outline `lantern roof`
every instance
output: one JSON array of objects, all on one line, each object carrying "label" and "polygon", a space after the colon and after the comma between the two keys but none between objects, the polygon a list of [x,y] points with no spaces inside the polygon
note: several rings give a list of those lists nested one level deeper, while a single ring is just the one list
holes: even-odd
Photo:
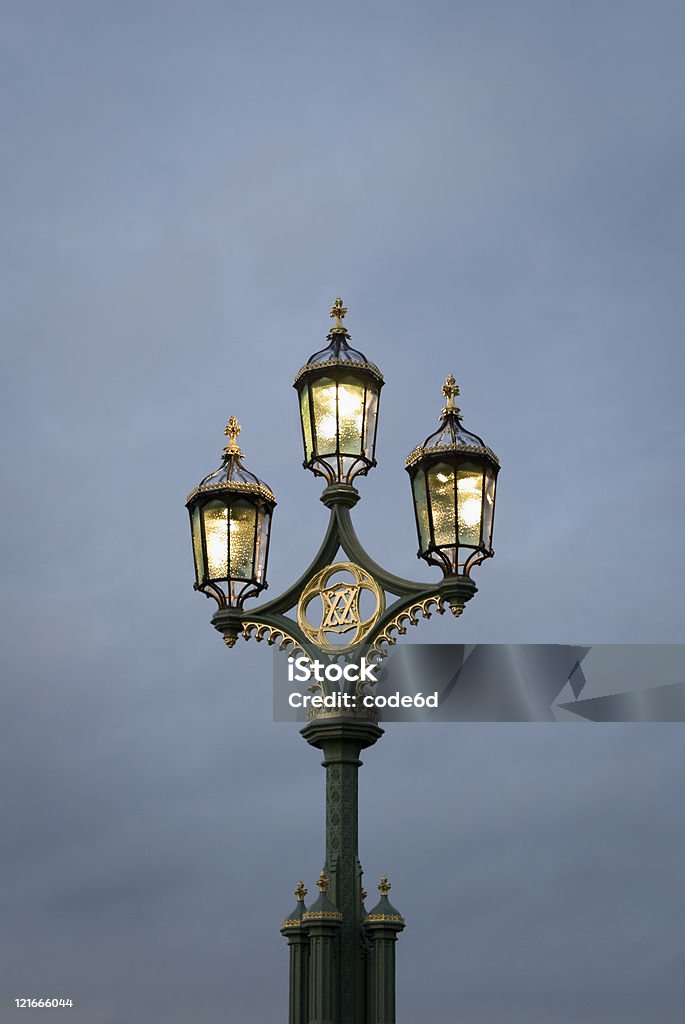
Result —
[{"label": "lantern roof", "polygon": [[405,924],[403,916],[399,912],[391,903],[387,897],[392,885],[384,874],[378,886],[380,898],[376,905],[369,911],[364,920],[366,926],[378,925],[402,930]]},{"label": "lantern roof", "polygon": [[308,911],[304,901],[307,894],[307,890],[301,880],[294,891],[297,901],[295,908],[290,914],[282,923],[281,930],[302,927],[302,915]]},{"label": "lantern roof", "polygon": [[244,466],[242,461],[243,457],[241,449],[237,442],[238,436],[242,429],[235,416],[231,416],[225,429],[225,434],[230,441],[223,449],[223,460],[220,467],[205,477],[188,495],[187,505],[200,493],[213,493],[255,494],[276,505],[276,498],[270,487]]},{"label": "lantern roof", "polygon": [[382,385],[383,381],[383,375],[376,365],[368,361],[365,354],[351,347],[348,343],[351,336],[343,323],[344,318],[348,311],[339,296],[333,303],[329,316],[335,319],[335,323],[327,335],[328,344],[325,348],[315,352],[298,372],[295,378],[294,387],[298,384],[302,377],[315,371],[333,367],[365,370],[369,373]]},{"label": "lantern roof", "polygon": [[323,870],[322,871],[319,878],[316,883],[320,891],[318,897],[314,903],[303,913],[302,918],[303,923],[308,923],[311,921],[324,921],[328,923],[336,923],[342,920],[342,915],[328,897],[327,890],[330,884],[330,880]]},{"label": "lantern roof", "polygon": [[425,439],[423,443],[413,450],[405,461],[405,467],[410,468],[424,456],[452,452],[483,456],[499,467],[499,461],[496,455],[485,443],[482,438],[466,429],[461,420],[461,410],[453,401],[460,392],[454,376],[450,374],[443,385],[442,392],[446,399],[446,403],[441,412],[439,428]]}]

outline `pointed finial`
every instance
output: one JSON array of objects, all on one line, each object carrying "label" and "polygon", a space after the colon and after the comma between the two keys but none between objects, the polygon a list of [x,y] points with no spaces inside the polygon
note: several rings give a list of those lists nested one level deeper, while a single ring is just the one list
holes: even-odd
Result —
[{"label": "pointed finial", "polygon": [[303,881],[299,881],[294,893],[299,903],[304,901],[308,891],[304,886]]},{"label": "pointed finial", "polygon": [[450,414],[458,415],[461,411],[454,403],[454,398],[460,394],[459,386],[457,385],[454,375],[448,375],[442,388],[442,392],[447,400],[446,405],[442,410],[441,417],[444,417]]},{"label": "pointed finial", "polygon": [[241,450],[237,443],[237,438],[241,431],[241,427],[238,422],[236,416],[231,416],[225,428],[224,434],[229,438],[229,444],[224,447],[224,455],[231,455],[242,456]]},{"label": "pointed finial", "polygon": [[327,890],[330,883],[330,880],[324,871],[322,870],[316,884],[322,894],[325,894]]},{"label": "pointed finial", "polygon": [[335,324],[329,333],[333,335],[340,334],[349,337],[349,333],[342,322],[348,311],[340,297],[337,297],[334,302],[329,315],[330,317],[335,319]]},{"label": "pointed finial", "polygon": [[386,875],[382,876],[382,877],[378,886],[378,889],[382,896],[387,896],[391,888],[391,884]]}]

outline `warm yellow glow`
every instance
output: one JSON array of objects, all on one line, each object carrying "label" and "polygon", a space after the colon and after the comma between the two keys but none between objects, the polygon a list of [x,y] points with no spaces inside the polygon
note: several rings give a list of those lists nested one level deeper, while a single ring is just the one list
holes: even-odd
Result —
[{"label": "warm yellow glow", "polygon": [[363,409],[362,403],[363,399],[363,389],[355,385],[340,384],[338,398],[339,413],[341,418],[352,419],[358,419],[360,428]]},{"label": "warm yellow glow", "polygon": [[228,510],[225,506],[209,505],[204,509],[204,520],[208,568],[208,576],[213,579],[226,579],[228,575],[228,554],[227,531]]},{"label": "warm yellow glow", "polygon": [[364,389],[358,385],[341,383],[338,388],[339,434],[341,451],[356,454],[361,452]]},{"label": "warm yellow glow", "polygon": [[242,505],[234,503],[231,508],[230,531],[230,574],[232,578],[250,578],[253,573],[253,550],[255,531],[255,523],[256,509],[250,505]]},{"label": "warm yellow glow", "polygon": [[481,503],[481,499],[477,497],[468,497],[460,502],[459,511],[459,521],[468,527],[474,526],[480,522]]},{"label": "warm yellow glow", "polygon": [[482,496],[483,478],[481,474],[475,474],[464,472],[459,472],[457,485],[459,538],[461,543],[478,545],[480,541],[480,529],[482,506]]},{"label": "warm yellow glow", "polygon": [[317,440],[325,445],[336,440],[337,429],[336,416],[336,385],[313,388],[314,411]]},{"label": "warm yellow glow", "polygon": [[322,386],[316,386],[312,389],[316,437],[320,448],[334,448],[339,437],[341,450],[355,454],[361,451],[361,441],[364,405],[364,388],[358,385],[343,383],[337,385],[333,384]]},{"label": "warm yellow glow", "polygon": [[430,493],[431,511],[434,539],[436,545],[455,545],[455,539],[454,472],[448,465],[440,464],[431,468],[428,473],[428,484]]}]

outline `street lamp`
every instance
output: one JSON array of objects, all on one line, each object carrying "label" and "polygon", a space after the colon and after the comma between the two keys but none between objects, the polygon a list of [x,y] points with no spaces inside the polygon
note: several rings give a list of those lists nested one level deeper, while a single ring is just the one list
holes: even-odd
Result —
[{"label": "street lamp", "polygon": [[[329,313],[335,321],[325,348],[312,355],[293,382],[298,394],[304,449],[304,466],[327,481],[320,499],[330,511],[328,527],[318,552],[300,577],[275,599],[245,609],[245,602],[265,589],[271,518],[276,502],[272,490],[244,467],[237,439],[240,428],[232,416],[226,429],[229,440],[221,467],[201,481],[188,497],[195,568],[195,588],[214,598],[219,606],[211,621],[229,647],[250,637],[311,660],[359,660],[362,650],[366,659],[380,660],[409,626],[449,608],[457,616],[477,591],[469,572],[476,564],[493,555],[492,536],[498,459],[480,438],[464,429],[454,398],[459,393],[453,376],[448,377],[443,388],[446,401],[438,431],[412,452],[405,463],[411,479],[420,557],[444,571],[439,582],[410,581],[389,572],[371,558],[356,535],[350,512],[361,496],[352,483],[374,466],[378,405],[383,379],[377,367],[349,345],[350,335],[343,323],[347,311],[339,297]],[[297,905],[280,928],[290,947],[290,1024],[392,1024],[395,1020],[395,943],[405,921],[388,900],[389,881],[381,878],[379,903],[367,913],[358,852],[358,755],[382,736],[376,712],[357,700],[369,684],[356,681],[334,685],[352,701],[334,711],[311,709],[301,735],[323,753],[326,772],[326,851],[317,900],[307,908],[303,882],[296,888]],[[331,695],[332,683],[315,683],[323,698]],[[335,561],[341,549],[347,560]]]}]

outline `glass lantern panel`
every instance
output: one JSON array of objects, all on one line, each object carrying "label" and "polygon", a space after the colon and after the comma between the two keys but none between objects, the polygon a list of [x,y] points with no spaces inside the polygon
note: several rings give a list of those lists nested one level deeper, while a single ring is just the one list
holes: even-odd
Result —
[{"label": "glass lantern panel", "polygon": [[191,520],[192,538],[196,577],[196,582],[200,585],[204,576],[204,562],[202,548],[201,527],[201,523],[199,507],[196,506],[193,511]]},{"label": "glass lantern panel", "polygon": [[453,467],[442,462],[428,469],[428,485],[430,497],[434,542],[436,546],[449,545],[454,545],[456,538],[455,509],[455,477]]},{"label": "glass lantern panel", "polygon": [[483,482],[483,473],[477,466],[464,465],[458,471],[457,478],[458,518],[459,540],[460,544],[479,546],[481,542],[481,529]]},{"label": "glass lantern panel", "polygon": [[255,555],[254,577],[260,584],[264,583],[266,574],[266,560],[267,556],[271,514],[267,509],[263,508],[258,512],[257,521],[257,535]]},{"label": "glass lantern panel", "polygon": [[204,507],[203,512],[207,557],[207,576],[213,580],[224,580],[228,578],[228,510],[226,505],[219,501],[212,501]]},{"label": "glass lantern panel", "polygon": [[331,378],[322,378],[311,385],[312,402],[314,411],[314,441],[317,455],[334,454],[337,446],[336,385]]},{"label": "glass lantern panel", "polygon": [[310,414],[309,391],[309,386],[305,383],[300,396],[300,411],[303,429],[305,452],[305,461],[309,461],[313,455],[312,440],[312,426]]},{"label": "glass lantern panel", "polygon": [[368,460],[372,461],[374,457],[378,408],[379,393],[375,385],[369,384],[366,389],[366,413],[364,429],[363,449],[363,453]]},{"label": "glass lantern panel", "polygon": [[494,513],[495,495],[495,476],[492,469],[486,470],[485,483],[484,519],[483,528],[483,540],[484,546],[489,550],[492,546],[492,534]]},{"label": "glass lantern panel", "polygon": [[362,453],[362,435],[364,419],[364,410],[365,388],[356,378],[347,377],[338,384],[338,414],[340,449],[343,453],[357,455]]},{"label": "glass lantern panel", "polygon": [[420,468],[413,482],[413,493],[419,533],[419,540],[420,548],[423,552],[427,550],[430,542],[430,535],[426,488],[426,483],[424,471]]},{"label": "glass lantern panel", "polygon": [[256,526],[256,509],[253,504],[240,500],[232,503],[230,509],[230,578],[251,579],[253,575],[253,560]]}]

